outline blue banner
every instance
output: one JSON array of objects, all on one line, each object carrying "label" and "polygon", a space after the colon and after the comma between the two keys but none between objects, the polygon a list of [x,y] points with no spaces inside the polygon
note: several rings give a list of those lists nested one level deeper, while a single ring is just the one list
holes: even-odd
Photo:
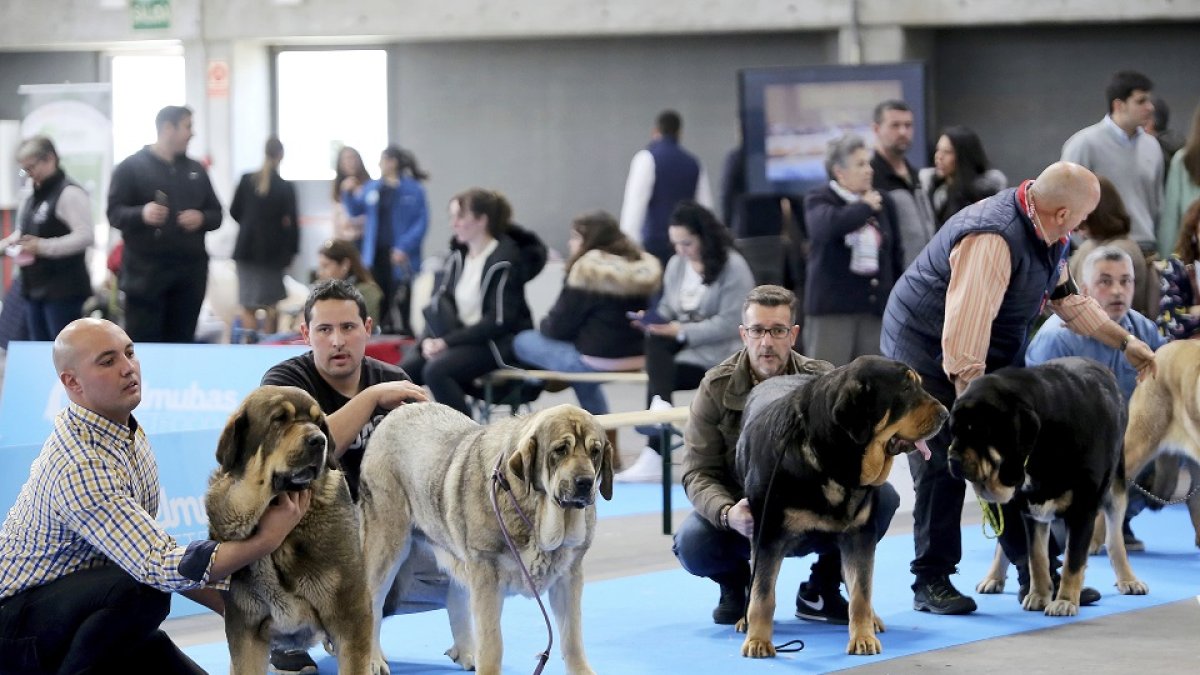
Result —
[{"label": "blue banner", "polygon": [[[258,385],[265,371],[279,362],[309,350],[306,346],[191,345],[148,343],[135,346],[142,372],[142,402],[133,414],[149,434],[189,430],[220,429],[245,396]],[[12,342],[9,347],[0,406],[0,446],[40,445],[50,433],[54,416],[68,401],[54,370],[50,342]]]}]

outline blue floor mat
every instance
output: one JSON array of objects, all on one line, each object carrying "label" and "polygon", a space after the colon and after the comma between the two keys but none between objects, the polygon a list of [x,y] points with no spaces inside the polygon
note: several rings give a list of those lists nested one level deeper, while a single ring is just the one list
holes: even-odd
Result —
[{"label": "blue floor mat", "polygon": [[[1021,610],[1017,602],[1015,571],[1010,571],[1006,592],[996,595],[975,595],[980,609],[969,616],[936,616],[912,610],[908,565],[913,553],[912,538],[907,534],[888,537],[879,544],[875,568],[874,606],[888,630],[880,635],[884,654],[866,657],[844,655],[848,634],[845,626],[826,626],[793,619],[793,592],[807,576],[811,558],[785,561],[778,585],[775,643],[798,638],[807,644],[803,651],[767,660],[751,660],[740,657],[741,634],[710,623],[709,615],[718,595],[714,583],[677,570],[591,583],[584,590],[584,639],[591,665],[597,672],[624,675],[687,673],[695,675],[762,672],[826,672],[997,637],[1053,627],[1115,613],[1142,609],[1195,596],[1200,592],[1200,554],[1193,545],[1193,533],[1185,507],[1177,506],[1155,513],[1142,513],[1133,524],[1150,551],[1129,556],[1135,573],[1151,587],[1149,596],[1122,596],[1116,593],[1112,570],[1104,556],[1090,558],[1086,581],[1105,595],[1097,605],[1081,608],[1078,618],[1055,618]],[[442,654],[452,643],[444,611],[385,619],[382,642],[394,675],[463,672]],[[542,620],[532,599],[508,598],[503,616],[506,674],[529,674],[546,640]],[[984,538],[978,525],[964,528],[964,557],[955,584],[965,591],[971,590],[990,565],[994,542]],[[224,642],[196,646],[184,650],[212,674],[228,673],[228,653]],[[336,661],[319,648],[312,650],[323,674],[336,673]],[[545,674],[564,673],[556,643]]]},{"label": "blue floor mat", "polygon": [[[622,483],[614,485],[613,498],[610,502],[598,497],[597,504],[597,518],[603,518],[655,513],[661,513],[663,491],[660,483]],[[672,510],[690,510],[691,506],[681,485],[675,484],[672,488]]]}]

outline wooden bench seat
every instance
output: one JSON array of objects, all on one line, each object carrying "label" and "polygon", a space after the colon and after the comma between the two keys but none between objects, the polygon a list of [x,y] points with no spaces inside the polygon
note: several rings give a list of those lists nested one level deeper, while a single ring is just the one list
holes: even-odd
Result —
[{"label": "wooden bench seat", "polygon": [[614,430],[626,427],[649,425],[659,425],[662,452],[663,534],[672,534],[672,471],[670,453],[672,435],[681,434],[689,416],[689,408],[685,406],[678,406],[666,410],[621,412],[595,416],[605,430]]}]

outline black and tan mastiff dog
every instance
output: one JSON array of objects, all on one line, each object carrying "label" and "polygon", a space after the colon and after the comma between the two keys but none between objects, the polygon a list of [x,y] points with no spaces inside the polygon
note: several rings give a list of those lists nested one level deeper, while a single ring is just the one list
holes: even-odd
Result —
[{"label": "black and tan mastiff dog", "polygon": [[530,593],[518,562],[509,549],[490,497],[495,473],[512,489],[496,493],[501,519],[539,592],[546,591],[561,634],[561,651],[568,675],[594,675],[585,656],[581,627],[582,560],[594,537],[596,495],[612,499],[612,448],[596,418],[576,406],[562,405],[483,426],[447,406],[435,403],[408,404],[392,411],[374,431],[363,460],[360,490],[368,584],[373,594],[376,630],[381,619],[383,601],[396,573],[414,546],[430,547],[439,564],[453,579],[446,603],[454,645],[445,653],[463,668],[487,675],[500,674],[503,651],[500,618],[505,595]]},{"label": "black and tan mastiff dog", "polygon": [[[1127,497],[1124,465],[1121,461],[1125,409],[1115,377],[1106,367],[1088,359],[1070,357],[1027,368],[1005,368],[974,380],[956,401],[951,416],[952,443],[949,452],[951,471],[970,481],[978,497],[990,503],[1014,505],[1024,518],[1031,588],[1021,605],[1028,611],[1042,611],[1051,616],[1077,615],[1089,545],[1097,515],[1102,509],[1108,525],[1107,548],[1121,594],[1146,594],[1147,586],[1136,578],[1128,563],[1121,528]],[[1063,580],[1054,599],[1048,559],[1049,525],[1057,518],[1063,518],[1067,533]]]},{"label": "black and tan mastiff dog", "polygon": [[923,442],[938,432],[948,415],[945,407],[923,390],[918,374],[900,362],[865,355],[846,365],[818,375],[777,376],[758,384],[748,397],[735,461],[755,523],[754,570],[746,622],[737,627],[747,633],[742,649],[743,656],[758,658],[775,656],[772,642],[776,579],[783,559],[803,537],[821,533],[835,534],[842,556],[843,576],[849,592],[849,654],[866,655],[882,653],[876,634],[885,628],[871,605],[873,567],[878,533],[871,526],[873,495],[888,477],[896,455],[916,449],[929,456]]},{"label": "black and tan mastiff dog", "polygon": [[307,649],[325,634],[338,648],[339,673],[358,675],[371,674],[372,615],[365,577],[357,511],[342,472],[336,469],[331,439],[322,412],[313,397],[297,387],[263,386],[253,391],[230,418],[220,438],[217,451],[218,469],[211,477],[206,502],[211,537],[218,541],[246,540],[273,499],[282,492],[312,489],[311,507],[276,551],[232,574],[226,600],[225,627],[231,658],[231,672],[237,675],[266,673],[270,646]]}]

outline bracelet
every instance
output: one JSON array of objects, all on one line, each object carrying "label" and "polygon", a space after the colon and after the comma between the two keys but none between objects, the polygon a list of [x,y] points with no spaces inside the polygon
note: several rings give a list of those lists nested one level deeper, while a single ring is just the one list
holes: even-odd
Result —
[{"label": "bracelet", "polygon": [[1131,334],[1126,334],[1122,340],[1119,347],[1119,351],[1125,352],[1127,348],[1130,343],[1135,337]]},{"label": "bracelet", "polygon": [[730,528],[728,520],[728,514],[734,504],[727,504],[721,509],[719,519],[721,527],[728,530]]}]

